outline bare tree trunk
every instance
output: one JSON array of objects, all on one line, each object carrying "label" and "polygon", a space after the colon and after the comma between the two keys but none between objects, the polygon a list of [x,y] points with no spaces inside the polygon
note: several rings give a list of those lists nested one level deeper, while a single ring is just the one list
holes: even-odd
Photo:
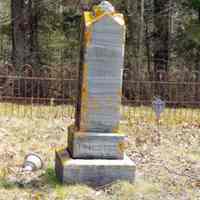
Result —
[{"label": "bare tree trunk", "polygon": [[143,44],[144,28],[144,0],[138,0],[138,5],[139,21],[140,21],[138,27],[139,25],[138,30],[138,42],[137,59],[137,67],[139,72],[142,67],[143,55]]},{"label": "bare tree trunk", "polygon": [[[130,80],[139,81],[141,77],[139,72],[142,67],[142,61],[143,55],[142,57],[143,49],[143,37],[144,15],[144,0],[139,0],[135,1],[129,0],[122,0],[121,4],[123,7],[127,21],[127,30],[126,51],[126,56],[125,61],[126,61],[125,65],[126,67],[125,74],[125,78],[126,80]],[[140,83],[136,84],[124,85],[123,88],[125,95],[127,99],[134,99],[139,101],[140,97]]]},{"label": "bare tree trunk", "polygon": [[149,26],[148,21],[145,26],[145,46],[146,50],[147,64],[147,68],[149,79],[150,81],[151,79],[151,50],[150,45],[149,30]]},{"label": "bare tree trunk", "polygon": [[122,1],[124,6],[125,14],[127,18],[127,32],[126,51],[126,66],[128,71],[128,75],[127,79],[135,80],[138,78],[137,71],[138,73],[137,64],[137,48],[138,44],[137,40],[138,34],[137,35],[138,29],[137,10],[137,1],[128,0],[124,0]]},{"label": "bare tree trunk", "polygon": [[13,65],[17,67],[18,70],[21,67],[25,64],[29,64],[35,66],[39,65],[38,43],[38,34],[37,36],[38,28],[38,23],[37,12],[38,0],[11,0],[11,7],[12,29],[12,59]]},{"label": "bare tree trunk", "polygon": [[[170,0],[154,0],[154,80],[157,81],[165,81],[167,76],[168,68],[169,64],[170,44]],[[155,95],[157,95],[161,96],[165,98],[165,86],[162,84],[158,83],[155,87]]]},{"label": "bare tree trunk", "polygon": [[200,24],[200,6],[198,9],[198,18]]},{"label": "bare tree trunk", "polygon": [[143,48],[144,18],[144,0],[138,0],[133,2],[132,0],[123,0],[122,3],[123,3],[127,18],[127,27],[128,32],[127,37],[127,43],[126,47],[127,51],[126,57],[126,61],[129,68],[129,79],[135,80],[139,80],[140,69],[142,68]]},{"label": "bare tree trunk", "polygon": [[154,65],[155,79],[159,82],[161,78],[159,74],[160,71],[164,71],[166,72],[168,71],[169,51],[169,26],[170,28],[169,22],[170,24],[169,15],[169,0],[154,0]]}]

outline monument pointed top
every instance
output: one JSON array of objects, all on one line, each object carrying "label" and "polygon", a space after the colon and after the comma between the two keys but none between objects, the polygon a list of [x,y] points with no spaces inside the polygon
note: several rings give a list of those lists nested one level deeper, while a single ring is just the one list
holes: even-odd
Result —
[{"label": "monument pointed top", "polygon": [[86,26],[90,26],[95,23],[96,23],[104,18],[109,17],[109,18],[114,19],[112,20],[122,26],[126,25],[125,24],[124,22],[124,18],[123,14],[115,12],[113,13],[104,13],[100,14],[102,15],[94,16],[92,12],[90,12],[86,11],[85,13],[84,11],[84,17]]},{"label": "monument pointed top", "polygon": [[115,22],[122,26],[124,26],[125,25],[124,20],[123,14],[116,12],[114,6],[108,1],[101,1],[98,5],[94,5],[92,8],[92,11],[88,11],[84,12],[84,15],[86,26],[90,26],[95,23],[99,21],[103,18],[109,17],[110,18]]}]

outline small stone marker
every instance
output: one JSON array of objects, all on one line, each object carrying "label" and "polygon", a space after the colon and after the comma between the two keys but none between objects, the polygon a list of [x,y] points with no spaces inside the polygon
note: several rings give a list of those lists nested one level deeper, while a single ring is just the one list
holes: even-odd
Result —
[{"label": "small stone marker", "polygon": [[165,101],[161,100],[160,98],[156,98],[152,103],[153,109],[155,112],[157,118],[159,121],[161,113],[164,111],[166,103],[165,105]]},{"label": "small stone marker", "polygon": [[68,143],[68,149],[56,151],[56,165],[55,165],[57,177],[63,182],[72,184],[81,183],[96,186],[104,185],[117,180],[125,180],[133,182],[135,177],[135,165],[124,153],[124,134],[119,133],[120,112],[122,83],[122,77],[124,57],[125,33],[125,25],[123,15],[115,12],[100,11],[97,6],[93,12],[84,12],[82,47],[81,52],[79,75],[79,92],[75,124],[69,128]]}]

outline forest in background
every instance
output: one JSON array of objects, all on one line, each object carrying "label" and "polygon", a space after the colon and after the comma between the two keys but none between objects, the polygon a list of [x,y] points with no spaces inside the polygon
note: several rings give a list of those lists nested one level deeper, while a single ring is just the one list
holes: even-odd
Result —
[{"label": "forest in background", "polygon": [[[174,101],[181,102],[198,102],[200,99],[200,87],[199,87],[200,79],[200,0],[113,0],[111,1],[118,11],[124,14],[127,26],[126,52],[125,57],[124,83],[125,97],[131,99],[138,101],[151,99],[153,95],[159,95],[170,102]],[[22,73],[25,66],[31,66],[38,76],[53,74],[57,77],[63,76],[66,78],[77,77],[79,57],[79,39],[81,15],[83,9],[90,9],[94,1],[68,0],[0,0],[0,50],[1,76],[5,73],[5,66],[12,64],[18,74]],[[178,84],[170,84],[175,81]]]}]

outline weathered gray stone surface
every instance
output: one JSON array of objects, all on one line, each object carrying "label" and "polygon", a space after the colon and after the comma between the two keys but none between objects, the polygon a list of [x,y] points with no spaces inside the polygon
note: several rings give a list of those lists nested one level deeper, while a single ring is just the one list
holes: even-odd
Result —
[{"label": "weathered gray stone surface", "polygon": [[68,148],[72,157],[74,158],[91,159],[123,159],[124,153],[124,145],[125,147],[124,140],[124,135],[107,133],[103,133],[75,132],[69,132],[68,143]]},{"label": "weathered gray stone surface", "polygon": [[133,182],[135,178],[135,172],[136,168],[134,162],[130,160],[126,155],[123,160],[114,160],[102,159],[98,160],[94,159],[71,159],[67,151],[68,150],[62,150],[56,153],[56,174],[60,181],[64,183],[71,184],[84,184],[92,186],[100,186],[108,184],[118,180],[122,180],[126,181]]},{"label": "weathered gray stone surface", "polygon": [[[124,59],[125,31],[125,25],[120,23],[116,20],[114,16],[110,15],[105,15],[99,20],[98,20],[85,29],[90,29],[91,38],[90,42],[86,45],[84,53],[84,57],[83,76],[83,82],[82,86],[81,93],[82,98],[86,97],[81,105],[80,125],[81,129],[83,129],[87,132],[98,132],[103,133],[114,132],[119,128],[122,84],[123,67]],[[123,23],[123,17],[124,16],[120,15],[121,20]]]}]

